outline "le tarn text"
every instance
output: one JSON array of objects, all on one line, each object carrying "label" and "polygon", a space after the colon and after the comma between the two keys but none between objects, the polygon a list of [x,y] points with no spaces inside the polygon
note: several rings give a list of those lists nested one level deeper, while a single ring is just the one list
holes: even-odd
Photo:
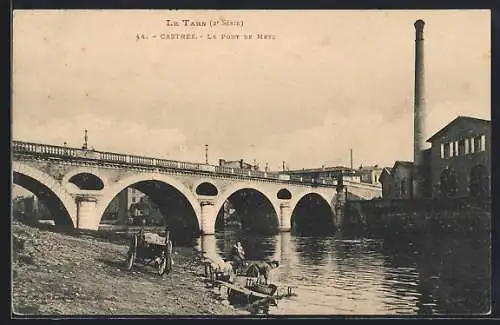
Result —
[{"label": "le tarn text", "polygon": [[180,26],[185,27],[207,27],[228,26],[243,27],[244,23],[243,20],[231,20],[223,18],[218,18],[220,19],[201,20],[183,19],[179,20],[165,19],[165,25],[168,27],[176,27]]}]

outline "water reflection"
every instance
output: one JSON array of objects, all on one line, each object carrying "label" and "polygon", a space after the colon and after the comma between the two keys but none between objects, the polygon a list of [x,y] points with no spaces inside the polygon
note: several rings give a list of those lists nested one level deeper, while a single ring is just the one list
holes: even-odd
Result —
[{"label": "water reflection", "polygon": [[329,241],[325,240],[328,237],[296,237],[295,246],[295,252],[298,253],[299,259],[301,264],[317,265],[321,265],[328,253],[327,245]]},{"label": "water reflection", "polygon": [[215,236],[213,235],[205,235],[207,236],[202,236],[200,239],[200,250],[210,256],[215,256],[220,253],[219,252],[218,248],[217,250]]},{"label": "water reflection", "polygon": [[231,231],[217,233],[213,236],[203,236],[200,241],[204,250],[226,256],[235,242],[239,239],[244,246],[249,259],[280,259],[280,266],[271,276],[271,282],[284,286],[296,286],[297,297],[281,300],[276,308],[271,308],[270,314],[411,314],[442,314],[459,313],[466,314],[488,312],[490,303],[490,265],[489,242],[460,238],[430,238],[416,240],[411,238],[396,241],[365,239],[351,239],[340,236],[314,237],[302,237],[283,232],[274,236],[253,237]]}]

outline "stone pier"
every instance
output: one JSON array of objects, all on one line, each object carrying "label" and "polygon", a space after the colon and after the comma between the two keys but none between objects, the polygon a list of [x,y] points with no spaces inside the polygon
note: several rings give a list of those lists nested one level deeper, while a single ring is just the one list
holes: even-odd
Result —
[{"label": "stone pier", "polygon": [[77,229],[94,230],[98,230],[99,226],[100,218],[96,217],[97,209],[96,211],[97,199],[91,196],[85,195],[81,195],[76,198],[77,206]]},{"label": "stone pier", "polygon": [[280,204],[280,223],[279,230],[282,232],[287,232],[291,231],[291,209],[290,204],[289,202],[285,202]]},{"label": "stone pier", "polygon": [[201,233],[204,235],[211,235],[215,234],[215,220],[217,216],[217,212],[215,209],[214,202],[210,200],[203,200],[200,202],[201,210]]}]

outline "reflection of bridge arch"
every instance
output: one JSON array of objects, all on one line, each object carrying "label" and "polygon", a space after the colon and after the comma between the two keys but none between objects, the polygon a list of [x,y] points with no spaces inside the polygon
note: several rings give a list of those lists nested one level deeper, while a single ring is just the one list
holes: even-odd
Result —
[{"label": "reflection of bridge arch", "polygon": [[243,184],[239,183],[231,186],[224,191],[218,198],[214,205],[215,214],[214,223],[214,228],[217,217],[217,215],[220,211],[226,201],[234,194],[240,191],[245,190],[249,190],[254,191],[262,195],[262,196],[272,208],[276,221],[279,226],[279,204],[277,200],[273,199],[273,194],[267,192],[267,191],[255,188],[256,187],[249,186],[249,184]]},{"label": "reflection of bridge arch", "polygon": [[[38,196],[42,193],[36,193],[35,187],[38,185],[33,183],[33,188],[29,188],[30,184],[21,184],[23,182],[17,177],[27,177],[37,182],[44,187],[50,190],[53,194],[53,199],[59,201],[58,203],[63,206],[74,227],[77,225],[77,207],[74,199],[60,184],[57,180],[45,173],[37,169],[19,162],[14,161],[12,165],[14,177],[13,178],[13,183],[26,188],[36,195]],[[57,215],[53,216],[58,219]]]},{"label": "reflection of bridge arch", "polygon": [[123,179],[104,190],[104,193],[100,200],[96,209],[96,213],[100,221],[105,210],[116,195],[126,188],[137,183],[152,181],[156,181],[171,186],[182,194],[190,204],[195,214],[199,228],[201,226],[200,217],[201,215],[200,206],[193,194],[185,185],[176,179],[168,175],[153,173],[141,173]]}]

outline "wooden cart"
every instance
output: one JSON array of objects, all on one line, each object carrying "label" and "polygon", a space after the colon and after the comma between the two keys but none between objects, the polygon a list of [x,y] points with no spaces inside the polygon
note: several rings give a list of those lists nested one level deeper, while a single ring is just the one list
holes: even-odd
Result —
[{"label": "wooden cart", "polygon": [[156,235],[158,234],[144,233],[142,229],[136,234],[135,234],[130,243],[126,264],[129,271],[132,270],[134,263],[138,262],[144,265],[149,265],[154,264],[157,269],[157,273],[162,276],[166,273],[168,274],[172,269],[172,246],[171,242],[166,240],[166,238]]}]

